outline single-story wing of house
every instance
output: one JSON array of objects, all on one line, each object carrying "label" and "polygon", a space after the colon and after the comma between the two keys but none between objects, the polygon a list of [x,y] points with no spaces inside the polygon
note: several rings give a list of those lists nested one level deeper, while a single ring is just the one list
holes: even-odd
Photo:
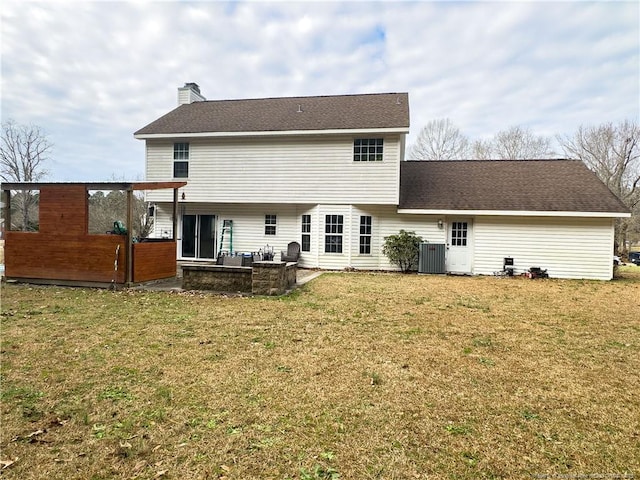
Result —
[{"label": "single-story wing of house", "polygon": [[553,277],[608,279],[612,277],[614,230],[615,218],[629,215],[625,206],[582,162],[575,160],[493,160],[489,161],[406,161],[401,163],[401,192],[398,214],[437,216],[447,223],[447,231],[441,240],[447,244],[447,270],[451,272],[479,274],[490,274],[503,268],[505,258],[510,258],[516,273],[535,267],[546,269]]},{"label": "single-story wing of house", "polygon": [[180,191],[175,221],[171,195],[161,191],[149,191],[146,198],[154,207],[156,237],[177,238],[177,260],[209,261],[224,253],[276,252],[276,259],[292,240],[301,244],[299,266],[309,268],[387,270],[396,269],[381,252],[386,237],[404,230],[416,232],[426,242],[443,246],[445,272],[464,274],[491,274],[502,269],[508,257],[516,274],[534,267],[546,269],[551,277],[611,280],[613,273],[614,222],[617,218],[631,216],[628,210],[583,163],[571,160],[465,161],[405,161],[405,144],[409,126],[408,93],[394,93],[206,101],[197,84],[189,83],[178,89],[178,107],[134,133],[135,138],[145,141],[147,181],[187,181]]}]

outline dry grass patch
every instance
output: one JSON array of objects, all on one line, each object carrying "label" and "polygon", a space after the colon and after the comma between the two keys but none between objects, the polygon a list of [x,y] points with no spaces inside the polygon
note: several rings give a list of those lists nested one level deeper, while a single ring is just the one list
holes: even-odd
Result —
[{"label": "dry grass patch", "polygon": [[614,282],[473,278],[361,273],[323,275],[289,296],[276,299],[129,291],[111,291],[7,285],[2,289],[2,405],[1,460],[16,462],[1,471],[6,478],[39,479],[175,478],[280,479],[532,478],[538,475],[628,475],[640,473],[640,405],[637,377],[640,366],[640,273],[630,269]]}]

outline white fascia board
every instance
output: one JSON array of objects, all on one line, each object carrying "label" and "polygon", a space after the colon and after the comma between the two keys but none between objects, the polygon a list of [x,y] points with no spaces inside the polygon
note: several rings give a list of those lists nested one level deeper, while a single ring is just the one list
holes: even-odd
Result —
[{"label": "white fascia board", "polygon": [[495,210],[461,210],[439,209],[398,209],[397,214],[434,215],[469,216],[510,216],[533,217],[579,217],[602,218],[627,218],[631,217],[631,213],[607,212],[588,212],[566,211],[517,211]]},{"label": "white fascia board", "polygon": [[254,137],[277,136],[292,136],[315,135],[342,134],[364,135],[392,133],[409,133],[408,127],[400,127],[398,128],[383,128],[361,129],[337,129],[315,130],[300,130],[278,131],[263,131],[247,132],[243,131],[231,132],[209,132],[187,133],[155,134],[143,134],[133,135],[137,139],[156,139],[179,138],[228,137]]}]

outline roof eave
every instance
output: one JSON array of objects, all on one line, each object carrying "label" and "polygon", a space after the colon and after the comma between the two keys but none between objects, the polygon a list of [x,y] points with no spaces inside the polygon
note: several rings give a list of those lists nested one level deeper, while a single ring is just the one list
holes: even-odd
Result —
[{"label": "roof eave", "polygon": [[631,213],[625,212],[593,212],[571,211],[548,211],[518,210],[472,210],[450,209],[424,209],[398,208],[396,213],[401,214],[435,215],[478,216],[511,216],[532,217],[536,216],[553,217],[579,217],[602,218],[627,218],[631,217]]},{"label": "roof eave", "polygon": [[147,134],[134,134],[134,138],[139,139],[159,139],[182,138],[199,138],[214,137],[218,138],[229,137],[256,137],[279,136],[293,136],[316,135],[339,134],[353,134],[360,135],[398,133],[409,133],[409,127],[389,127],[385,128],[340,129],[304,130],[288,130],[266,131],[241,131],[223,132],[169,133]]},{"label": "roof eave", "polygon": [[170,189],[180,188],[188,184],[186,181],[168,181],[164,182],[152,181],[138,181],[134,182],[18,182],[4,183],[0,186],[2,191],[17,190],[38,190],[44,188],[59,188],[67,186],[83,186],[88,190],[147,190]]}]

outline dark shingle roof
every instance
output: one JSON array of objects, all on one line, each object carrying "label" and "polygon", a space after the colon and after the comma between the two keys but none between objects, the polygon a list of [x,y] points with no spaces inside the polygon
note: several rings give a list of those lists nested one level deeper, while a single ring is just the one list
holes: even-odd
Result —
[{"label": "dark shingle roof", "polygon": [[580,160],[498,160],[494,161],[409,161],[401,162],[400,209],[528,211],[551,211],[629,213],[628,209],[611,192]]},{"label": "dark shingle roof", "polygon": [[204,101],[182,105],[134,133],[140,135],[194,133],[219,132],[250,132],[273,131],[352,129],[385,128],[409,128],[408,93],[383,93],[375,94],[274,98],[238,100]]}]

